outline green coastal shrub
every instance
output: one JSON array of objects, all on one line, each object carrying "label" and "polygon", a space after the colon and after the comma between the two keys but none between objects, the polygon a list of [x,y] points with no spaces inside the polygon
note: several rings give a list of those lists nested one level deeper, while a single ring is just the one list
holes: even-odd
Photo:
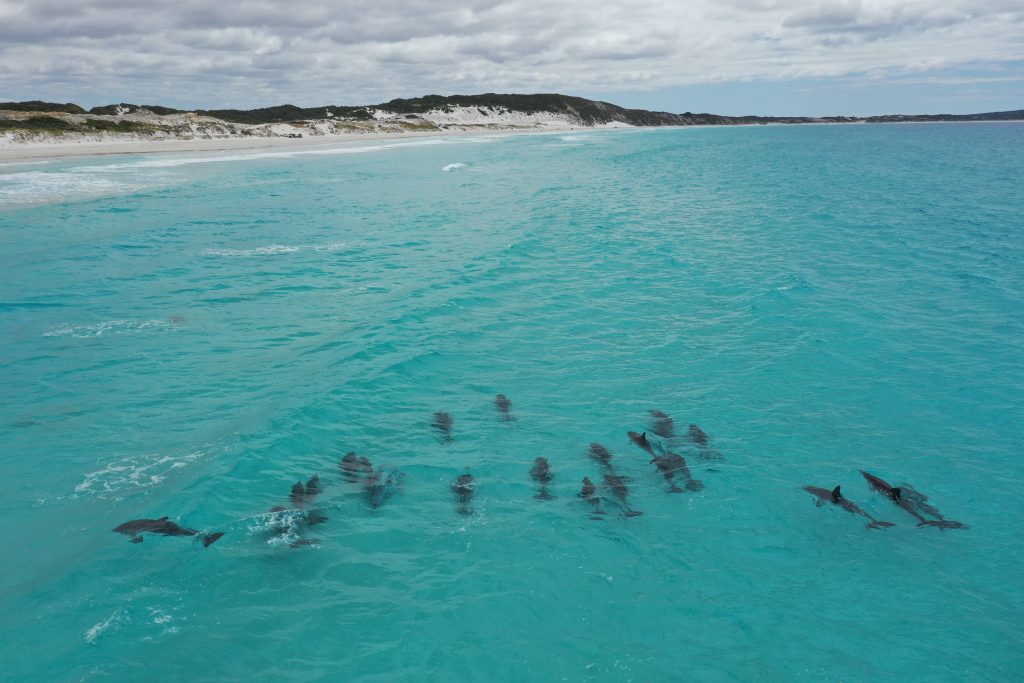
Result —
[{"label": "green coastal shrub", "polygon": [[87,119],[84,125],[90,128],[101,131],[124,132],[150,133],[154,131],[154,127],[147,124],[131,121],[122,120],[120,121],[112,121],[96,119]]},{"label": "green coastal shrub", "polygon": [[75,114],[84,114],[87,112],[83,108],[72,103],[66,103],[62,104],[46,102],[38,100],[33,101],[13,102],[0,102],[0,110],[27,112],[57,112]]},{"label": "green coastal shrub", "polygon": [[13,130],[22,130],[42,132],[60,133],[79,130],[79,128],[74,124],[55,117],[43,116],[38,116],[20,120],[10,119],[0,119],[0,131]]},{"label": "green coastal shrub", "polygon": [[181,113],[182,110],[156,105],[138,105],[127,103],[122,103],[118,105],[114,104],[91,108],[88,113],[96,115],[119,115],[119,110],[129,113],[135,113],[141,110],[147,110],[160,116]]}]

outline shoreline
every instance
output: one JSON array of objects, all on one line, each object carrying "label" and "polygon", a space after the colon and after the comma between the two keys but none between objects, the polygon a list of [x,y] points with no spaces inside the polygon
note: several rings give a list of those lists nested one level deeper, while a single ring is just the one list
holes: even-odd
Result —
[{"label": "shoreline", "polygon": [[703,129],[708,128],[756,128],[786,126],[835,126],[872,125],[1024,123],[1024,121],[1008,120],[1000,121],[891,121],[868,124],[861,122],[766,123],[659,126],[605,125],[590,126],[556,125],[548,124],[543,126],[475,129],[471,128],[450,128],[442,130],[395,132],[367,132],[312,136],[300,138],[272,137],[233,137],[145,140],[136,139],[71,142],[60,141],[53,138],[31,142],[8,142],[0,140],[0,167],[28,163],[40,163],[59,160],[122,155],[209,152],[247,151],[251,150],[312,148],[367,141],[391,141],[439,137],[476,136],[498,136],[532,134],[582,133],[624,130]]},{"label": "shoreline", "polygon": [[0,166],[78,158],[123,155],[169,153],[218,152],[249,150],[312,148],[367,141],[390,141],[439,137],[476,136],[498,136],[518,134],[536,134],[622,130],[627,126],[549,126],[533,128],[516,127],[506,128],[433,130],[429,131],[348,133],[337,135],[322,135],[299,138],[271,137],[240,137],[150,140],[111,140],[100,142],[66,142],[51,140],[37,142],[0,144]]}]

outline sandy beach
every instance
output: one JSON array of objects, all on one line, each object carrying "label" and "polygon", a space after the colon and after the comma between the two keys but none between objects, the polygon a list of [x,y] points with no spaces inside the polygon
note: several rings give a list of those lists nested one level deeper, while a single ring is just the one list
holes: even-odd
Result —
[{"label": "sandy beach", "polygon": [[[49,141],[14,144],[0,148],[0,163],[13,163],[77,157],[129,154],[170,153],[201,151],[224,151],[277,148],[284,147],[305,147],[368,139],[384,139],[400,137],[369,134],[358,134],[328,138],[309,138],[297,139],[275,138],[242,138],[175,140],[113,140],[102,142],[71,142]],[[430,135],[413,133],[406,136]],[[432,135],[443,134],[439,132]]]},{"label": "sandy beach", "polygon": [[95,156],[163,153],[208,152],[242,150],[305,148],[371,140],[379,141],[462,135],[503,135],[521,133],[561,132],[578,129],[566,126],[565,128],[525,129],[521,128],[477,131],[469,130],[441,130],[425,132],[391,133],[361,133],[293,139],[285,138],[218,138],[214,139],[110,140],[99,142],[65,142],[57,140],[10,144],[0,147],[0,164]]},{"label": "sandy beach", "polygon": [[[395,140],[427,137],[557,132],[632,127],[628,124],[617,122],[587,126],[566,116],[547,113],[496,112],[492,110],[485,114],[480,109],[455,107],[447,111],[432,111],[418,119],[420,130],[403,126],[399,116],[379,111],[375,122],[357,124],[362,128],[341,127],[336,121],[312,121],[301,127],[285,123],[257,126],[246,126],[190,115],[162,118],[151,114],[125,116],[124,119],[149,123],[180,119],[188,121],[192,130],[199,128],[195,121],[214,126],[218,133],[211,135],[189,133],[178,136],[164,133],[158,137],[133,134],[62,135],[40,134],[29,136],[9,134],[0,135],[0,164],[19,163],[77,157],[131,154],[205,152],[243,150],[309,148],[350,142]],[[57,115],[70,120],[85,120],[83,116]],[[101,117],[117,121],[122,117]]]}]

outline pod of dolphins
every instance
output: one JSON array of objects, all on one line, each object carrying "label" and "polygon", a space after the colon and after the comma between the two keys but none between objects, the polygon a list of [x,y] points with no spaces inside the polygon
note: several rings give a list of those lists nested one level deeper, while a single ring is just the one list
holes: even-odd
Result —
[{"label": "pod of dolphins", "polygon": [[[699,492],[705,485],[693,477],[684,457],[670,448],[679,443],[673,419],[661,410],[651,410],[649,429],[662,440],[653,440],[644,432],[627,431],[628,439],[651,457],[650,461],[667,483],[669,493]],[[268,527],[274,536],[282,537],[293,548],[316,545],[320,540],[300,536],[305,529],[325,522],[328,518],[312,506],[321,491],[319,476],[314,474],[304,485],[300,480],[293,485],[289,497],[291,508],[271,507]],[[631,506],[629,499],[631,479],[616,472],[612,454],[603,444],[590,443],[589,457],[601,470],[600,485],[584,476],[578,496],[589,506],[591,519],[600,519],[607,514],[603,504],[611,500],[620,510],[623,517],[635,517],[644,514]],[[400,489],[405,474],[393,467],[374,467],[367,458],[349,451],[338,464],[345,482],[361,486],[372,509],[378,509]],[[943,529],[967,529],[967,525],[946,518],[928,502],[928,498],[907,483],[895,488],[876,475],[860,470],[868,485],[917,520],[917,526]],[[142,543],[144,534],[190,537],[208,547],[221,538],[225,532],[199,532],[162,517],[158,519],[136,519],[119,525],[112,531],[129,536],[131,543]],[[802,488],[814,496],[818,507],[830,503],[868,520],[867,528],[878,529],[896,526],[891,522],[878,520],[842,494],[840,485],[830,489],[809,485]],[[476,489],[474,477],[468,472],[459,475],[451,485],[458,514],[474,515],[472,504]],[[547,458],[537,457],[528,474],[539,486],[534,498],[549,502],[557,497],[548,490],[554,476]],[[723,455],[711,448],[709,435],[696,424],[687,426],[685,439],[702,459],[719,460]],[[434,412],[431,424],[444,444],[454,441],[453,418],[446,411]],[[493,400],[502,421],[515,421],[509,399],[502,393]]]}]

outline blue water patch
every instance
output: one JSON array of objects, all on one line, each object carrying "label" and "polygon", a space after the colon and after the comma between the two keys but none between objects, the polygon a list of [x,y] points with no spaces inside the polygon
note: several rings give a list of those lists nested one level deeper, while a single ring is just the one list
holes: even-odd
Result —
[{"label": "blue water patch", "polygon": [[[269,152],[142,156],[4,167],[0,174],[0,440],[4,447],[0,529],[8,559],[0,576],[0,666],[6,680],[455,680],[736,681],[1017,680],[1024,676],[1024,547],[1021,543],[1024,358],[1024,127],[1018,123],[670,129],[445,139],[326,147],[310,153]],[[165,516],[182,535],[112,533],[122,523]],[[803,490],[807,485],[840,493],[887,529]],[[926,505],[968,529],[917,528]],[[860,469],[904,490],[903,506],[870,488]],[[347,453],[368,459],[373,470],[340,467]],[[539,456],[550,462],[550,482],[531,470]]]}]

